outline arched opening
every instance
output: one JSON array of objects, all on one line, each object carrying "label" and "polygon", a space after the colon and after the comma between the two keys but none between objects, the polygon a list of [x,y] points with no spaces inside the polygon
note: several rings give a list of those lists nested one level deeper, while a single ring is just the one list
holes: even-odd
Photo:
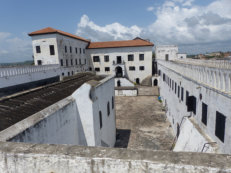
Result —
[{"label": "arched opening", "polygon": [[119,65],[118,68],[117,66],[115,70],[116,74],[116,77],[122,77],[123,76],[123,72],[121,67]]},{"label": "arched opening", "polygon": [[117,86],[120,87],[121,85],[121,83],[119,79],[117,82]]},{"label": "arched opening", "polygon": [[159,80],[155,79],[153,85],[156,86],[158,85],[158,81]]},{"label": "arched opening", "polygon": [[138,78],[136,78],[136,84],[140,84],[140,79]]}]

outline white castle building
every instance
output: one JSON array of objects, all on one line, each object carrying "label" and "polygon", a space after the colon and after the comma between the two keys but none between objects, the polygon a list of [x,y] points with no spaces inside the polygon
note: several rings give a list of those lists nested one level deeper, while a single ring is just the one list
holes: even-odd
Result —
[{"label": "white castle building", "polygon": [[231,64],[229,61],[209,60],[204,60],[182,59],[177,56],[177,47],[171,46],[161,46],[156,48],[156,56],[158,68],[160,93],[168,118],[171,123],[176,135],[176,141],[174,151],[185,151],[208,152],[231,153],[231,113]]},{"label": "white castle building", "polygon": [[36,31],[28,34],[32,37],[32,42],[34,55],[34,59],[35,65],[43,65],[58,64],[63,68],[62,76],[72,75],[77,72],[84,71],[94,71],[100,75],[114,75],[120,78],[125,77],[133,82],[140,84],[146,78],[152,76],[152,47],[155,45],[149,41],[140,38],[136,38],[133,40],[120,41],[100,42],[91,42],[88,40],[69,33],[64,32],[59,30],[47,27],[41,30]]}]

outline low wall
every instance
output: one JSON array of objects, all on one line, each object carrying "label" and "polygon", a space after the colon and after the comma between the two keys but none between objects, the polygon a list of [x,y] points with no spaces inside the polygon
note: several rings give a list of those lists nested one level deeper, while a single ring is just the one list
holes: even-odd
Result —
[{"label": "low wall", "polygon": [[119,87],[115,88],[115,96],[137,96],[138,94],[138,90],[136,88],[132,87]]},{"label": "low wall", "polygon": [[135,86],[134,83],[133,83],[127,79],[125,78],[115,78],[115,87],[118,87],[118,81],[120,81],[120,86],[123,87],[131,87]]},{"label": "low wall", "polygon": [[178,151],[197,152],[201,152],[216,153],[218,149],[217,147],[211,139],[203,133],[196,123],[194,123],[192,119],[185,118],[181,128],[180,129],[180,133],[178,139],[174,148],[173,151]]},{"label": "low wall", "polygon": [[118,172],[122,173],[133,172],[131,173],[150,172],[185,173],[196,173],[200,172],[207,173],[215,173],[222,172],[231,173],[231,155],[222,155],[214,154],[177,152],[144,150],[132,150],[111,148],[71,146],[63,145],[30,144],[18,143],[0,142],[0,172],[3,173],[15,172],[32,173],[64,173],[85,172],[89,173],[102,172],[107,172],[114,173]]}]

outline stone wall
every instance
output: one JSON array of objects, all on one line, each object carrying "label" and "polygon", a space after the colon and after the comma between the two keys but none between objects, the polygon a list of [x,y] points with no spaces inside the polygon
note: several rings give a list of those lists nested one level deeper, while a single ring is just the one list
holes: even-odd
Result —
[{"label": "stone wall", "polygon": [[130,172],[135,173],[156,172],[165,173],[163,172],[172,173],[196,173],[200,172],[206,173],[231,172],[231,157],[228,155],[221,155],[213,154],[177,152],[144,150],[132,150],[111,148],[71,146],[63,145],[28,144],[22,143],[18,143],[0,142],[0,172],[3,173],[13,172],[36,173],[67,173],[82,172],[93,173],[97,172],[124,173]]}]

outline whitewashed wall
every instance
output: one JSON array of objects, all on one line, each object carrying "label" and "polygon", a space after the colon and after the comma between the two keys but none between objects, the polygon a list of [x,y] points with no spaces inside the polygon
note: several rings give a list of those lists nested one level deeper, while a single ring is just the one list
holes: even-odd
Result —
[{"label": "whitewashed wall", "polygon": [[[91,59],[93,63],[94,68],[100,68],[100,72],[96,72],[101,75],[107,75],[111,74],[115,75],[115,69],[116,65],[113,65],[113,61],[116,62],[116,58],[117,56],[121,56],[121,60],[125,63],[124,68],[125,66],[125,76],[130,80],[136,82],[136,78],[139,78],[141,83],[143,79],[147,77],[152,75],[152,46],[148,46],[144,47],[133,47],[113,48],[92,49],[88,49],[88,51],[91,57]],[[134,57],[134,61],[128,61],[128,55],[133,53]],[[93,62],[93,56],[99,56],[100,58],[100,62]],[[109,55],[109,62],[104,62],[104,57],[105,55]],[[139,54],[144,54],[144,61],[140,61],[139,58]],[[129,70],[129,66],[135,66],[135,71],[131,71]],[[144,66],[146,70],[140,71],[139,69],[140,66]],[[105,72],[105,67],[110,67],[110,72]]]},{"label": "whitewashed wall", "polygon": [[157,45],[155,49],[155,51],[156,59],[165,60],[166,56],[167,54],[168,56],[168,60],[174,60],[178,58],[177,53],[178,55],[178,47],[174,45]]},{"label": "whitewashed wall", "polygon": [[[218,144],[219,148],[219,152],[224,153],[231,153],[231,147],[230,149],[231,141],[231,106],[231,95],[221,90],[214,88],[209,85],[205,85],[206,81],[202,83],[198,80],[194,79],[199,79],[199,75],[196,71],[198,67],[189,64],[190,68],[186,68],[184,64],[162,61],[158,60],[158,69],[161,70],[161,74],[159,83],[160,89],[160,94],[162,98],[167,111],[167,115],[172,125],[175,132],[177,128],[177,122],[179,125],[183,117],[183,116],[187,116],[192,115],[195,120],[199,126],[212,140]],[[225,139],[224,143],[217,138],[215,134],[216,115],[216,111],[218,111],[226,116],[226,120]],[[175,94],[175,85],[173,90],[166,82],[163,82],[163,75],[164,73],[172,80],[178,84],[176,85],[184,88],[184,99],[185,100],[181,101],[181,92],[180,94],[180,98],[177,97],[177,94]],[[196,107],[197,111],[195,116],[192,112],[187,112],[186,101],[186,90],[189,91],[189,96],[194,95],[197,99]],[[208,119],[207,126],[201,122],[202,116],[202,102],[208,105],[208,114],[207,112]],[[226,70],[218,69],[213,69],[221,72]],[[199,98],[201,93],[202,99],[200,100]],[[202,72],[201,75],[205,75]],[[203,68],[208,68],[207,66]]]},{"label": "whitewashed wall", "polygon": [[[95,81],[93,83],[85,83],[70,96],[58,102],[35,114],[0,132],[0,141],[9,141],[18,142],[37,143],[60,144],[87,145],[88,146],[106,146],[114,147],[116,137],[115,116],[115,106],[113,110],[111,106],[112,98],[114,95],[114,79],[112,75],[100,81]],[[102,110],[103,120],[103,126],[100,130],[99,119],[99,110]],[[110,101],[110,116],[107,115],[107,102]],[[92,84],[96,83],[96,85]]]},{"label": "whitewashed wall", "polygon": [[120,90],[116,89],[115,91],[115,95],[118,96],[137,96],[138,94],[137,89],[125,89],[127,90],[123,89],[118,89]]},{"label": "whitewashed wall", "polygon": [[135,86],[134,83],[133,83],[127,79],[125,78],[115,78],[115,87],[118,87],[117,83],[118,84],[117,82],[120,81],[120,84],[123,88],[123,86],[127,87],[125,86]]}]

